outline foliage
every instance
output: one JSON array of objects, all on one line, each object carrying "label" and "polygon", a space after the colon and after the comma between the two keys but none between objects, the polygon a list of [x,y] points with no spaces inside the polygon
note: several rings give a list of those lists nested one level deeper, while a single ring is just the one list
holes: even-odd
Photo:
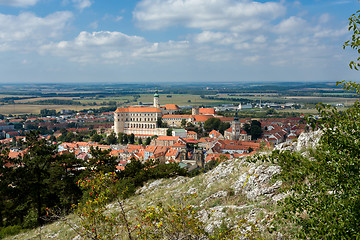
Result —
[{"label": "foliage", "polygon": [[[348,30],[353,32],[351,40],[346,41],[343,46],[344,49],[349,46],[351,48],[355,50],[360,54],[360,31],[359,27],[360,23],[360,10],[355,13],[349,18],[349,25]],[[357,57],[356,62],[355,61],[351,61],[349,64],[350,68],[353,69],[358,70],[360,66],[359,60],[360,62],[360,57]]]},{"label": "foliage", "polygon": [[26,136],[26,144],[27,150],[22,157],[16,158],[8,158],[9,150],[4,150],[0,156],[0,161],[1,165],[0,170],[0,225],[9,226],[13,226],[18,225],[25,228],[40,225],[44,223],[45,207],[48,206],[62,208],[65,212],[69,209],[71,204],[76,201],[81,197],[81,193],[75,184],[76,179],[79,173],[75,170],[75,166],[79,166],[79,161],[71,154],[58,155],[56,150],[57,146],[49,144],[44,139],[40,139],[37,132],[32,132]]},{"label": "foliage", "polygon": [[21,232],[21,226],[17,225],[14,226],[0,227],[0,239],[2,239],[8,236],[11,236],[17,234]]},{"label": "foliage", "polygon": [[90,176],[92,172],[105,172],[103,173],[114,172],[116,169],[116,164],[117,166],[116,158],[112,156],[109,154],[111,150],[104,150],[100,149],[97,147],[95,148],[91,147],[90,149],[90,153],[91,157],[87,162],[85,165],[87,169],[83,171],[82,176]]},{"label": "foliage", "polygon": [[[156,207],[152,206],[138,212],[140,216],[135,227],[139,239],[200,239],[208,236],[204,229],[204,224],[198,219],[197,212],[193,205],[187,204],[189,196],[185,196],[183,201],[175,205],[165,206],[161,203]],[[195,198],[195,195],[191,196]]]},{"label": "foliage", "polygon": [[211,118],[207,120],[204,123],[204,129],[209,132],[212,130],[218,130],[221,122],[221,120],[217,118]]},{"label": "foliage", "polygon": [[[195,194],[185,196],[171,205],[166,205],[160,200],[157,206],[149,206],[144,209],[135,209],[125,205],[120,196],[124,196],[116,187],[118,181],[114,173],[105,174],[99,173],[95,173],[94,177],[79,181],[79,185],[86,193],[86,198],[84,202],[74,206],[76,215],[80,218],[80,226],[75,225],[68,221],[67,222],[76,232],[86,239],[184,239],[188,240],[193,239],[241,239],[241,237],[246,237],[246,239],[257,239],[258,231],[254,223],[250,223],[243,219],[241,219],[232,227],[223,224],[221,228],[215,229],[214,233],[210,234],[206,232],[204,223],[199,220],[199,209],[189,203],[196,200],[197,195]],[[114,209],[108,209],[111,199],[115,199],[115,203],[120,211],[114,212]]]},{"label": "foliage", "polygon": [[108,145],[114,144],[118,143],[117,142],[116,134],[113,132],[112,132],[107,136],[106,141]]},{"label": "foliage", "polygon": [[135,142],[135,136],[132,132],[129,137],[128,136],[129,142],[130,144],[134,144]]},{"label": "foliage", "polygon": [[[95,174],[95,171],[93,176],[78,182],[80,187],[87,195],[85,199],[85,202],[74,205],[75,210],[74,213],[77,214],[80,219],[80,227],[72,226],[73,229],[86,239],[116,239],[119,233],[124,231],[128,233],[129,239],[131,239],[130,224],[124,211],[123,204],[121,200],[117,197],[119,193],[115,187],[117,180],[115,173],[104,174],[100,172]],[[121,210],[120,214],[107,211],[107,206],[115,197]]]},{"label": "foliage", "polygon": [[[360,104],[357,100],[352,107],[342,112],[331,106],[322,104],[318,104],[320,119],[312,125],[322,130],[323,134],[320,140],[320,145],[310,153],[311,157],[305,157],[299,153],[281,152],[275,151],[267,159],[280,165],[282,169],[280,177],[285,183],[286,190],[292,193],[285,200],[280,221],[290,221],[302,227],[296,232],[296,237],[303,239],[357,239],[360,231],[360,158],[360,123],[358,119],[360,115]],[[345,89],[353,88],[359,91],[358,83],[341,83]]]},{"label": "foliage", "polygon": [[248,133],[246,134],[250,134],[252,138],[252,140],[255,140],[261,137],[262,133],[261,123],[260,122],[256,120],[252,120],[251,123],[251,124],[246,123],[244,126],[244,130]]},{"label": "foliage", "polygon": [[228,130],[226,129],[230,128],[230,123],[224,122],[221,121],[219,127],[219,132],[222,134],[224,134],[225,130]]},{"label": "foliage", "polygon": [[101,135],[99,135],[96,133],[92,135],[91,140],[91,141],[96,142],[100,142],[102,139]]}]

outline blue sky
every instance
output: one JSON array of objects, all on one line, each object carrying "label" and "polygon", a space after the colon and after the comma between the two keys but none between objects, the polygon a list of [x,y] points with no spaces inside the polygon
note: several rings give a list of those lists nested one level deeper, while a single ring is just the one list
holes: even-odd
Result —
[{"label": "blue sky", "polygon": [[141,82],[242,82],[258,82],[299,81],[303,82],[318,81],[359,80],[360,73],[348,69],[348,62],[355,59],[356,55],[351,49],[343,50],[342,45],[351,36],[347,29],[348,19],[351,14],[360,9],[360,3],[356,0],[260,1],[242,0],[41,0],[0,0],[0,83],[55,83],[110,82],[124,83]]}]

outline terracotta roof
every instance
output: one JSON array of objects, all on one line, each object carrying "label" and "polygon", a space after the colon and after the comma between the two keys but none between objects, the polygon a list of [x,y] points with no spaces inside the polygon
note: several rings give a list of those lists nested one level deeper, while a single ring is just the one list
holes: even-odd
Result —
[{"label": "terracotta roof", "polygon": [[215,109],[211,108],[199,108],[199,113],[202,114],[209,114],[211,115],[216,114]]},{"label": "terracotta roof", "polygon": [[117,108],[117,111],[116,109],[115,113],[130,112],[137,112],[142,113],[146,112],[147,113],[151,112],[156,113],[161,113],[161,110],[159,108],[149,107],[126,107],[122,108]]},{"label": "terracotta roof", "polygon": [[171,146],[174,147],[178,148],[181,147],[186,147],[186,145],[179,142],[176,143]]},{"label": "terracotta roof", "polygon": [[133,149],[136,150],[134,149],[140,150],[138,149],[143,149],[145,148],[141,145],[130,145],[130,144],[126,147],[129,149]]},{"label": "terracotta roof", "polygon": [[152,146],[148,145],[145,149],[145,151],[150,152],[154,152],[155,151],[157,146]]},{"label": "terracotta roof", "polygon": [[246,134],[247,136],[247,132],[245,130],[241,129],[240,134]]},{"label": "terracotta roof", "polygon": [[164,155],[167,156],[176,156],[176,155],[178,151],[178,149],[174,149],[172,148],[168,150],[168,152]]},{"label": "terracotta roof", "polygon": [[8,156],[11,158],[18,158],[20,155],[22,158],[23,154],[22,152],[14,152],[10,151]]},{"label": "terracotta roof", "polygon": [[198,134],[196,132],[192,131],[188,131],[187,134]]},{"label": "terracotta roof", "polygon": [[162,118],[192,118],[195,116],[191,115],[163,115]]},{"label": "terracotta roof", "polygon": [[175,141],[181,138],[177,136],[160,136],[156,139],[154,140],[157,141],[162,141],[160,140],[165,141],[169,141],[173,140]]},{"label": "terracotta roof", "polygon": [[179,110],[180,108],[175,104],[165,104],[165,106],[164,106],[166,110]]},{"label": "terracotta roof", "polygon": [[198,122],[204,122],[209,119],[214,117],[210,115],[195,115],[194,118],[195,116],[195,121]]},{"label": "terracotta roof", "polygon": [[211,135],[213,135],[214,138],[217,138],[221,136],[221,133],[215,130],[213,130],[209,133],[209,137]]},{"label": "terracotta roof", "polygon": [[224,122],[230,122],[234,120],[234,117],[229,117],[215,116],[217,118]]}]

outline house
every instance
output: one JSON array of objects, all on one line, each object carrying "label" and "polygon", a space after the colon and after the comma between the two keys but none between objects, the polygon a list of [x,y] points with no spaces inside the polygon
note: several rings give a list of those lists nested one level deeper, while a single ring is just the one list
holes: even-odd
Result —
[{"label": "house", "polygon": [[198,136],[198,134],[196,132],[192,131],[187,131],[186,138],[193,139],[197,140]]},{"label": "house", "polygon": [[215,139],[224,139],[223,135],[219,132],[215,130],[213,130],[209,133],[209,137]]}]

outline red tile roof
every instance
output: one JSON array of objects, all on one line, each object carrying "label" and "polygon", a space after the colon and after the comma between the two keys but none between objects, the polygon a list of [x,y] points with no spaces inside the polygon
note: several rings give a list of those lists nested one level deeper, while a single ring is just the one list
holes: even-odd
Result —
[{"label": "red tile roof", "polygon": [[215,109],[211,108],[199,108],[199,114],[207,114],[212,115],[216,114]]},{"label": "red tile roof", "polygon": [[191,115],[164,115],[161,117],[166,119],[167,118],[185,118],[183,119],[188,118],[192,118],[195,116]]},{"label": "red tile roof", "polygon": [[149,107],[124,107],[122,108],[117,108],[117,111],[116,109],[115,113],[130,112],[147,113],[151,112],[154,113],[161,113],[161,110],[159,108]]},{"label": "red tile roof", "polygon": [[175,104],[165,104],[165,106],[164,106],[166,110],[179,110],[180,108]]},{"label": "red tile roof", "polygon": [[198,122],[204,122],[209,119],[214,117],[210,115],[195,115],[194,118],[195,116],[195,121]]}]

